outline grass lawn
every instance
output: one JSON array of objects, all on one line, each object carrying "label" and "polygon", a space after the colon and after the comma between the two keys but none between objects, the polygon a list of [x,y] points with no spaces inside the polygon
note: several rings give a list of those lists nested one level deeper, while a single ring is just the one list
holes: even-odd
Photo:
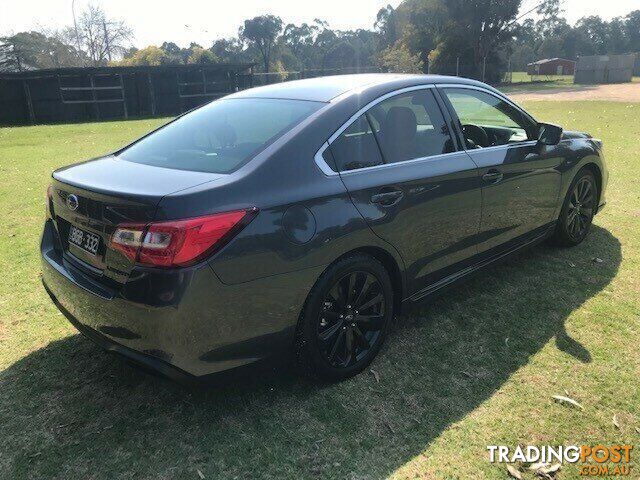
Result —
[{"label": "grass lawn", "polygon": [[511,83],[521,83],[544,82],[551,82],[557,85],[562,84],[573,84],[574,75],[530,75],[526,72],[511,72]]},{"label": "grass lawn", "polygon": [[[611,175],[607,207],[597,218],[590,238],[578,248],[564,250],[539,245],[403,317],[373,367],[380,381],[370,371],[342,384],[321,385],[285,374],[250,379],[206,390],[191,390],[142,374],[80,337],[51,303],[40,285],[38,247],[48,177],[54,168],[106,152],[163,122],[156,120],[0,129],[0,272],[0,478],[169,479],[232,478],[416,478],[507,479],[505,466],[489,464],[486,445],[635,443],[633,479],[640,473],[640,385],[640,174],[640,104],[593,102],[539,102],[526,105],[539,119],[590,132],[604,139]],[[553,402],[551,395],[568,395],[584,405],[584,411]],[[577,466],[565,465],[556,478],[579,478]]]}]

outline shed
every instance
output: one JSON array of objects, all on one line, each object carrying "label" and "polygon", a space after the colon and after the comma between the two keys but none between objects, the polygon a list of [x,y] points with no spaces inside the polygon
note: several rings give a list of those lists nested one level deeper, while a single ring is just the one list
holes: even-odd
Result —
[{"label": "shed", "polygon": [[640,53],[636,53],[635,56],[634,69],[633,76],[637,76],[640,77]]},{"label": "shed", "polygon": [[9,73],[0,73],[0,124],[25,124],[99,120],[157,116],[174,116],[225,95],[251,86],[253,64],[211,64],[207,65],[177,65],[155,66],[71,68],[37,70]]},{"label": "shed", "polygon": [[632,81],[634,66],[636,59],[635,54],[627,54],[625,55],[612,55],[579,57],[574,80],[575,83],[588,84],[625,83]]},{"label": "shed", "polygon": [[549,76],[554,75],[574,75],[575,71],[576,63],[575,61],[561,58],[553,58],[549,59],[543,59],[527,64],[527,73],[530,75],[545,75]]}]

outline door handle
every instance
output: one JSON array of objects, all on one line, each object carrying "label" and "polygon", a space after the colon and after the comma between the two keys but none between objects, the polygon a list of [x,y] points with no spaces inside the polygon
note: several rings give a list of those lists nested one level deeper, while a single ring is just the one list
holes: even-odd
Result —
[{"label": "door handle", "polygon": [[497,170],[491,170],[487,172],[487,173],[483,175],[482,179],[486,182],[498,183],[499,182],[504,178],[504,174]]},{"label": "door handle", "polygon": [[394,204],[401,199],[404,195],[401,190],[396,190],[392,191],[384,192],[376,194],[371,197],[371,202],[380,204],[385,206],[389,206]]}]

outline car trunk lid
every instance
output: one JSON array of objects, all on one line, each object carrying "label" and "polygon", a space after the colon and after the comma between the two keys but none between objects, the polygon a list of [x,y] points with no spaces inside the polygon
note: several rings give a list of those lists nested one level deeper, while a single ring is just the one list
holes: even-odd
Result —
[{"label": "car trunk lid", "polygon": [[171,169],[133,163],[110,156],[57,170],[53,175],[52,192],[52,214],[60,239],[60,244],[66,257],[91,275],[120,283],[126,281],[134,263],[119,251],[109,247],[111,236],[119,224],[147,224],[156,218],[159,202],[165,196],[193,186],[217,180],[224,175]]}]

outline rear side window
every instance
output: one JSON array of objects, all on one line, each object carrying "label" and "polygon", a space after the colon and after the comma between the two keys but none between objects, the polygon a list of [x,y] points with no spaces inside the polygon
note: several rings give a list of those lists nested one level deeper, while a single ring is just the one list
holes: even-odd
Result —
[{"label": "rear side window", "polygon": [[246,163],[264,148],[322,107],[323,103],[306,101],[271,99],[230,99],[217,101],[189,113],[121,151],[118,157],[131,162],[176,169],[217,173],[231,173]]},{"label": "rear side window", "polygon": [[380,144],[384,158],[387,163],[395,163],[453,152],[455,148],[446,123],[433,94],[430,90],[420,90],[398,95],[386,100],[371,108],[368,114]]},{"label": "rear side window", "polygon": [[348,127],[330,146],[338,171],[346,171],[379,165],[384,163],[372,128],[366,115],[361,116]]}]

